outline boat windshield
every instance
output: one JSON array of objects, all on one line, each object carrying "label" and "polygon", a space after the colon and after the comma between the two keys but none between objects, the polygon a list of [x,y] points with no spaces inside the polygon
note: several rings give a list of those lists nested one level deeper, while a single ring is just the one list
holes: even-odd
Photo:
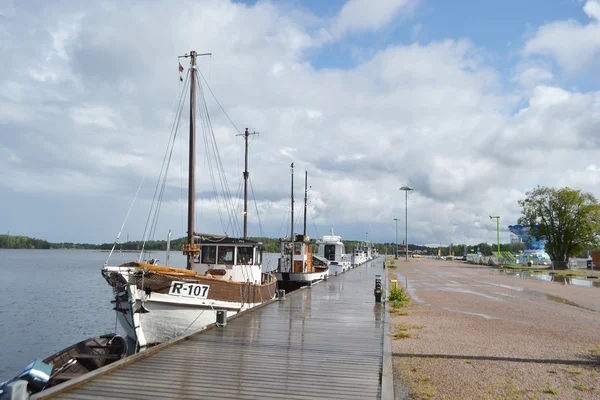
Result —
[{"label": "boat windshield", "polygon": [[253,264],[253,247],[238,247],[237,250],[237,263],[240,264]]},{"label": "boat windshield", "polygon": [[204,264],[214,264],[216,261],[216,246],[202,246],[201,249],[201,262]]},{"label": "boat windshield", "polygon": [[234,265],[234,251],[235,247],[233,246],[218,246],[218,264]]}]

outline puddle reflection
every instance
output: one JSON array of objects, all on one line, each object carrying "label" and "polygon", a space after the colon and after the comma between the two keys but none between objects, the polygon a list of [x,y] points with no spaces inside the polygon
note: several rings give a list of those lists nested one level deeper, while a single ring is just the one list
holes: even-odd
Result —
[{"label": "puddle reflection", "polygon": [[503,270],[493,269],[493,273],[501,274],[511,276],[522,279],[527,279],[554,282],[560,283],[566,285],[571,285],[587,287],[600,287],[600,282],[596,281],[581,279],[577,278],[546,274],[542,273],[537,273],[527,272],[508,270]]}]

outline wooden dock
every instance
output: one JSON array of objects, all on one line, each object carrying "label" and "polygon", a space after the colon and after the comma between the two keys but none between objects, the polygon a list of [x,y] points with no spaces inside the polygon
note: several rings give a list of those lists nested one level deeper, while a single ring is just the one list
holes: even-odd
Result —
[{"label": "wooden dock", "polygon": [[386,270],[382,268],[383,257],[309,288],[287,295],[285,300],[278,300],[229,320],[226,327],[210,329],[168,342],[110,365],[85,376],[47,390],[31,398],[86,399],[258,399],[393,399],[389,328],[389,314],[384,304],[375,303],[373,292],[375,275],[380,274],[385,278]]}]

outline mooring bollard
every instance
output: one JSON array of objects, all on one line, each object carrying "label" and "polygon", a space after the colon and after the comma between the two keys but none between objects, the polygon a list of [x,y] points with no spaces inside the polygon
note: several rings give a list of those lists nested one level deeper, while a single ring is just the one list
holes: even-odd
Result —
[{"label": "mooring bollard", "polygon": [[381,302],[382,289],[381,274],[380,276],[379,274],[375,276],[375,287],[374,291],[375,295],[375,301],[379,303]]},{"label": "mooring bollard", "polygon": [[216,326],[219,327],[225,327],[227,323],[226,321],[227,319],[227,311],[225,310],[217,310],[216,313]]},{"label": "mooring bollard", "polygon": [[284,289],[280,289],[277,294],[277,298],[281,300],[285,300],[285,291]]}]

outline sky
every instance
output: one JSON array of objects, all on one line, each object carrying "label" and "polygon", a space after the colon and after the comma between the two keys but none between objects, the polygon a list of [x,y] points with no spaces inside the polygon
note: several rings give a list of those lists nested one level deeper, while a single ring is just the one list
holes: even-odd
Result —
[{"label": "sky", "polygon": [[[271,1],[19,1],[1,0],[0,11],[0,232],[62,242],[112,243],[124,224],[120,241],[142,239],[183,85],[179,79],[178,56],[194,51],[213,54],[198,60],[207,106],[224,173],[234,199],[228,212],[215,201],[208,158],[202,132],[198,138],[196,232],[238,235],[241,216],[240,187],[244,162],[243,129],[260,132],[249,140],[250,197],[249,236],[283,237],[290,231],[290,164],[294,162],[295,232],[302,232],[304,170],[308,172],[307,234],[314,239],[333,230],[344,239],[402,243],[407,226],[409,244],[495,243],[497,222],[488,216],[500,216],[501,242],[509,242],[508,225],[516,224],[521,212],[517,202],[536,186],[571,187],[600,196],[600,0],[460,1],[425,0]],[[185,110],[174,142],[172,159],[154,239],[165,239],[170,228],[174,237],[186,236],[187,114]],[[415,188],[406,197],[400,186]],[[186,71],[190,59],[180,59]],[[226,220],[232,214],[237,224]]]}]

